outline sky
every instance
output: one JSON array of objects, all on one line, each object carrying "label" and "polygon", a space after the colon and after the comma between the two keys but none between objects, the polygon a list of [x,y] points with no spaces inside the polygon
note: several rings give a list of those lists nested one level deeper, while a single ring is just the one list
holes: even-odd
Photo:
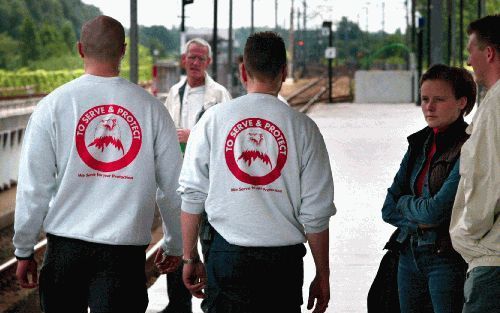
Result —
[{"label": "sky", "polygon": [[[319,28],[324,20],[332,20],[334,25],[344,16],[353,22],[359,23],[361,29],[372,32],[381,31],[384,23],[384,31],[393,34],[398,27],[404,32],[406,22],[406,13],[410,14],[410,7],[406,11],[405,2],[411,1],[397,0],[307,0],[307,17],[306,28]],[[169,28],[180,25],[181,6],[182,0],[137,0],[138,14],[138,24],[145,26],[160,25]],[[213,16],[214,0],[194,0],[194,3],[185,6],[186,19],[185,24],[187,28],[213,28]],[[83,3],[91,4],[99,8],[104,14],[111,16],[118,20],[128,29],[130,24],[130,2],[126,0],[82,0]],[[260,27],[264,26],[275,27],[275,0],[254,0],[254,27]],[[233,28],[244,27],[249,27],[251,23],[251,0],[233,0]],[[285,28],[289,28],[289,20],[292,1],[295,9],[299,9],[302,15],[304,0],[278,0],[278,12],[277,17],[278,25]],[[218,29],[228,29],[229,21],[229,0],[218,0]]]}]

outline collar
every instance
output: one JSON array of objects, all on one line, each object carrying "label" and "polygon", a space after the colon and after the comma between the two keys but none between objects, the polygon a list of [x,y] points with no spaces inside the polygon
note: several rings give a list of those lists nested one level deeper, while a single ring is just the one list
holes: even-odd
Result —
[{"label": "collar", "polygon": [[457,120],[450,125],[446,130],[442,132],[438,132],[435,134],[433,129],[429,127],[426,127],[419,131],[407,137],[407,139],[410,145],[416,145],[420,146],[424,145],[427,140],[431,137],[436,136],[436,147],[443,147],[447,146],[452,143],[455,142],[465,134],[465,130],[468,125],[464,120],[462,115]]}]

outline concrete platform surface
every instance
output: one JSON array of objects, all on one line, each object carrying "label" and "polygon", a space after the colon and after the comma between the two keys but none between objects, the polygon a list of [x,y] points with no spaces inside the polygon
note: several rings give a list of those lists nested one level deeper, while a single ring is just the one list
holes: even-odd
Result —
[{"label": "concrete platform surface", "polygon": [[[335,203],[339,212],[331,219],[330,226],[331,299],[327,313],[359,313],[366,312],[366,297],[384,252],[382,248],[394,228],[382,221],[380,212],[387,190],[391,183],[407,147],[406,137],[426,125],[421,113],[421,109],[413,104],[349,104],[320,104],[313,107],[308,115],[317,123],[324,137],[329,153],[335,187]],[[168,302],[163,274],[149,290],[150,303],[147,313],[159,312]],[[305,268],[305,278],[303,292],[304,303],[307,303],[308,289],[316,270],[309,250],[304,260]],[[195,313],[201,312],[199,301],[195,300],[193,306]],[[304,305],[302,311],[309,312]],[[276,299],[281,302],[287,299]]]}]

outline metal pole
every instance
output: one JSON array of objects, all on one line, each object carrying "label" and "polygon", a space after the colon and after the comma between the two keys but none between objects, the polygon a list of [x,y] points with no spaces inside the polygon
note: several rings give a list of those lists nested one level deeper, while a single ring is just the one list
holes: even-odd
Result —
[{"label": "metal pole", "polygon": [[385,3],[383,0],[381,7],[382,5],[382,35],[384,35],[385,29]]},{"label": "metal pole", "polygon": [[290,60],[288,68],[288,76],[293,79],[293,70],[294,62],[293,64],[294,56],[294,41],[295,43],[294,36],[294,27],[293,23],[294,15],[294,0],[292,0],[291,4],[290,15],[290,20],[289,41],[289,47],[290,51],[289,56],[290,56]]},{"label": "metal pole", "polygon": [[184,46],[186,42],[185,25],[185,7],[184,0],[181,0],[182,11],[181,12],[181,17],[180,36],[180,53],[182,54],[183,50],[182,52]]},{"label": "metal pole", "polygon": [[416,52],[416,0],[412,0],[411,3],[411,14],[412,24],[411,35],[412,51]]},{"label": "metal pole", "polygon": [[278,29],[278,0],[275,0],[275,30],[277,33]]},{"label": "metal pole", "polygon": [[233,15],[233,0],[229,0],[229,16],[228,45],[228,62],[229,68],[228,81],[229,93],[232,94],[233,88],[233,58],[232,54],[233,50],[233,34],[232,36],[233,31],[232,27],[233,27],[232,23],[234,22],[232,21]]},{"label": "metal pole", "polygon": [[251,21],[250,34],[253,34],[254,32],[254,0],[251,0]]},{"label": "metal pole", "polygon": [[448,36],[448,50],[447,57],[448,65],[451,65],[452,62],[451,53],[452,46],[451,43],[453,35],[453,34],[451,31],[452,18],[453,12],[451,2],[454,0],[448,0],[446,4],[448,11]]},{"label": "metal pole", "polygon": [[431,60],[430,65],[439,63],[443,63],[443,50],[442,52],[443,44],[443,20],[442,16],[443,2],[440,0],[432,0],[431,17],[429,25],[432,25],[431,40]]},{"label": "metal pole", "polygon": [[[418,56],[417,57],[417,73],[418,81],[419,81],[422,74],[423,64],[423,18],[420,18],[418,30],[417,28],[417,51]],[[419,90],[416,104],[419,106],[421,105],[420,91]],[[417,86],[419,85],[418,83]]]},{"label": "metal pole", "polygon": [[[295,41],[298,42],[300,40],[302,40],[302,36],[303,34],[302,32],[300,22],[301,24],[301,16],[300,7],[298,7],[297,10],[297,26],[298,40]],[[302,47],[298,46],[296,49],[295,58],[296,68],[299,69],[302,67],[301,61]],[[298,72],[300,73],[300,77],[302,77],[302,73]],[[295,42],[293,43],[295,46]]]},{"label": "metal pole", "polygon": [[478,19],[482,17],[484,15],[484,11],[485,5],[484,0],[478,0],[477,2],[477,6],[478,12],[477,10],[478,15]]},{"label": "metal pole", "polygon": [[[332,67],[332,63],[333,59],[329,57],[328,62],[328,67],[329,87],[329,103],[333,103],[332,90],[332,78],[333,74]],[[333,41],[332,26],[330,21],[329,28],[329,47],[333,47]]]},{"label": "metal pole", "polygon": [[306,44],[307,28],[306,30],[307,20],[307,14],[306,16],[307,8],[307,4],[305,0],[303,2],[303,23],[302,36],[302,40],[304,43],[301,50],[302,50],[302,75],[306,75],[307,68],[306,65],[306,57],[307,59],[306,49],[308,48],[308,44]]},{"label": "metal pole", "polygon": [[217,36],[218,31],[217,26],[217,14],[218,8],[217,3],[218,5],[218,0],[214,0],[214,22],[213,29],[212,50],[213,54],[212,61],[212,75],[214,80],[217,80],[217,45],[218,41]]},{"label": "metal pole", "polygon": [[427,36],[426,40],[427,44],[426,54],[427,56],[427,66],[430,67],[431,63],[431,0],[427,0],[427,14],[426,18]]},{"label": "metal pole", "polygon": [[138,40],[137,17],[137,0],[130,0],[130,82],[137,84],[138,82]]},{"label": "metal pole", "polygon": [[460,67],[464,67],[464,57],[463,53],[464,47],[464,25],[463,6],[463,0],[460,0],[459,7],[460,5],[459,12],[459,21],[460,24],[459,29],[460,27],[459,36],[459,55]]}]

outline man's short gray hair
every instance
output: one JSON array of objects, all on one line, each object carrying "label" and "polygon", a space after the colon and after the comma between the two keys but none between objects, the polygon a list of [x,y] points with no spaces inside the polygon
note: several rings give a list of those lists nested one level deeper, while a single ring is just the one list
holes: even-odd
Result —
[{"label": "man's short gray hair", "polygon": [[190,40],[185,44],[182,50],[182,54],[186,54],[188,49],[189,45],[194,44],[192,43],[206,47],[208,50],[208,57],[211,58],[212,58],[212,52],[210,44],[205,40],[201,38],[197,37]]}]

